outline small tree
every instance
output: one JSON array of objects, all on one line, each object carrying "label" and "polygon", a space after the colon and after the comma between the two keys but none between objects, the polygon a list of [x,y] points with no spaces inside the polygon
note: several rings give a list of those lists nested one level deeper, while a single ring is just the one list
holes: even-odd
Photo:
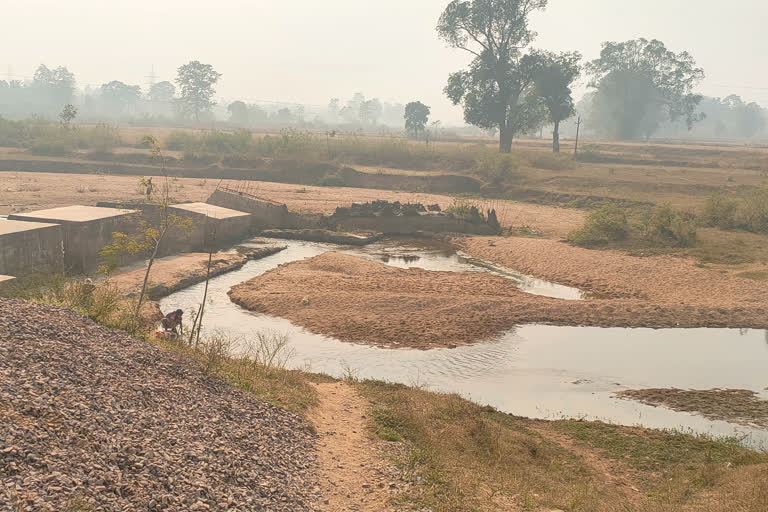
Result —
[{"label": "small tree", "polygon": [[539,69],[536,75],[535,86],[537,95],[542,99],[548,111],[549,119],[553,124],[553,152],[558,154],[560,150],[559,137],[559,124],[575,114],[575,108],[572,96],[571,85],[580,75],[579,62],[582,56],[577,52],[556,54],[549,52],[538,52],[541,60]]},{"label": "small tree", "polygon": [[136,325],[139,324],[140,313],[149,281],[150,272],[162,244],[171,230],[176,229],[187,230],[192,226],[192,221],[170,213],[170,185],[165,169],[165,159],[160,149],[157,139],[152,136],[145,136],[142,142],[151,148],[152,158],[161,163],[163,175],[165,179],[158,194],[154,196],[159,212],[159,218],[153,223],[141,220],[139,233],[133,236],[120,232],[112,233],[113,243],[104,247],[100,253],[104,262],[99,272],[110,274],[119,264],[122,254],[131,254],[148,253],[148,260],[144,278],[134,314]]},{"label": "small tree", "polygon": [[231,102],[227,108],[227,109],[230,114],[230,122],[243,126],[247,126],[249,123],[249,114],[247,105],[242,101],[238,101]]},{"label": "small tree", "polygon": [[419,133],[425,131],[429,118],[431,108],[418,101],[408,103],[405,107],[404,117],[405,121],[405,128],[407,133],[418,139]]},{"label": "small tree", "polygon": [[69,128],[72,122],[76,117],[78,113],[77,108],[71,104],[66,104],[59,116],[60,122],[64,127]]},{"label": "small tree", "polygon": [[215,103],[212,100],[215,91],[214,86],[222,76],[220,73],[216,72],[210,64],[204,64],[198,61],[192,61],[178,68],[176,82],[181,89],[181,103],[184,113],[193,115],[196,121],[199,121],[201,113],[209,111]]}]

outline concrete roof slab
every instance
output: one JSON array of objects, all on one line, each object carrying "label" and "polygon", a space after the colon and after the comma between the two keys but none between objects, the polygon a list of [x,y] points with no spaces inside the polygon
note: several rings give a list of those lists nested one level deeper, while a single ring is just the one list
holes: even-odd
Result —
[{"label": "concrete roof slab", "polygon": [[218,219],[222,219],[246,216],[251,215],[248,213],[226,208],[205,203],[199,202],[194,203],[185,203],[173,205],[170,207],[177,209],[183,210],[188,212],[195,213],[202,215],[207,215],[212,218]]},{"label": "concrete roof slab", "polygon": [[0,220],[0,235],[4,235],[21,232],[58,226],[59,224],[10,220]]},{"label": "concrete roof slab", "polygon": [[135,212],[137,210],[129,210],[78,205],[14,214],[9,216],[9,219],[16,220],[46,221],[51,222],[67,222],[71,223],[86,222],[120,216]]}]

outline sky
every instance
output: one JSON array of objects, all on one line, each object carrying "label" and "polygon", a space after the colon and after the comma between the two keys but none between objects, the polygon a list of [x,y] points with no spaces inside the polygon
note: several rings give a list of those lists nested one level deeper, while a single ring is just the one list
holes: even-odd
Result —
[{"label": "sky", "polygon": [[[332,97],[347,99],[357,92],[389,102],[422,101],[432,107],[433,117],[451,125],[462,122],[461,108],[452,106],[442,93],[448,74],[467,65],[471,56],[464,51],[449,48],[437,38],[434,25],[449,0],[214,0],[0,0],[0,79],[31,77],[40,62],[52,67],[64,65],[75,74],[79,85],[97,87],[114,79],[146,87],[153,69],[157,80],[173,80],[176,67],[193,59],[212,64],[223,76],[217,87],[217,96],[226,100],[301,103],[323,108]],[[579,50],[587,60],[598,57],[601,43],[642,37],[660,39],[673,51],[689,50],[708,76],[698,89],[703,94],[720,97],[734,93],[768,107],[768,39],[763,26],[768,16],[767,0],[635,0],[551,0],[548,9],[533,16],[531,25],[540,34],[532,46],[555,51]],[[576,90],[583,93],[584,83]]]}]

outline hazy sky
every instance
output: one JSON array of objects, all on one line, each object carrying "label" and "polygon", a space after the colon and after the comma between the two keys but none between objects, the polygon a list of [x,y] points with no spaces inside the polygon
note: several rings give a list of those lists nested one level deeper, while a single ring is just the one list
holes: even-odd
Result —
[{"label": "hazy sky", "polygon": [[[146,86],[152,66],[159,79],[173,80],[177,66],[195,58],[212,65],[224,75],[218,87],[218,96],[230,99],[278,101],[325,105],[331,97],[349,98],[356,91],[388,101],[407,102],[418,98],[433,107],[433,118],[455,123],[461,120],[461,112],[441,95],[448,74],[469,62],[468,53],[447,48],[437,38],[434,27],[448,0],[150,0],[0,0],[0,77],[29,78],[38,64],[65,65],[76,74],[79,85],[98,86],[113,79]],[[580,50],[588,60],[598,55],[601,42],[642,37],[662,39],[673,51],[689,50],[708,74],[700,89],[706,95],[723,96],[733,93],[768,106],[768,36],[763,29],[768,16],[768,0],[732,0],[726,3],[710,0],[551,0],[547,10],[534,16],[533,25],[540,35],[533,45],[552,50]]]}]

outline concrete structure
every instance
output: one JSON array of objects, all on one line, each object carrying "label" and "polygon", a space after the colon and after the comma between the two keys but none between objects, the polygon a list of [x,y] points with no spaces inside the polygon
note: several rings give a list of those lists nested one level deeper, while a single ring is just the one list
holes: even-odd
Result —
[{"label": "concrete structure", "polygon": [[15,277],[3,275],[0,275],[0,292],[1,292],[9,288],[12,284],[15,279]]},{"label": "concrete structure", "polygon": [[216,248],[232,244],[247,238],[251,233],[251,214],[211,204],[197,202],[199,203],[185,203],[170,205],[170,214],[192,219],[192,228],[185,233],[177,233],[172,238],[174,251],[187,250],[205,250],[212,242]]},{"label": "concrete structure", "polygon": [[75,273],[90,273],[96,270],[100,263],[100,252],[102,248],[112,242],[112,236],[113,232],[134,233],[138,226],[134,210],[126,210],[78,205],[10,215],[8,220],[60,224],[63,231],[63,241],[64,263],[66,270]]},{"label": "concrete structure", "polygon": [[286,205],[250,195],[246,193],[217,189],[207,200],[208,204],[234,209],[251,214],[252,227],[254,231],[269,229],[303,229],[321,227],[323,215],[306,215],[289,211]]},{"label": "concrete structure", "polygon": [[64,238],[62,226],[57,224],[11,220],[0,220],[0,274],[18,276],[36,271],[47,272],[64,270]]}]

